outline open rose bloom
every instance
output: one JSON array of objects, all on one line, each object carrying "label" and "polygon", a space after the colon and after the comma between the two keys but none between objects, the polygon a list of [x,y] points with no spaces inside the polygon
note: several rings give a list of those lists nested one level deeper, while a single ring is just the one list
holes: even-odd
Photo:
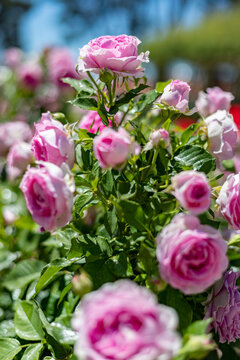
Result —
[{"label": "open rose bloom", "polygon": [[115,283],[106,284],[98,290],[84,297],[80,304],[73,318],[72,324],[77,334],[77,339],[75,347],[75,352],[79,359],[86,360],[104,360],[108,359],[117,360],[154,360],[159,359],[170,360],[176,355],[181,343],[180,338],[176,331],[178,321],[176,313],[173,309],[157,303],[156,299],[150,291],[137,285],[129,280],[121,280]]},{"label": "open rose bloom", "polygon": [[15,178],[19,176],[26,170],[27,166],[33,159],[33,155],[31,149],[31,145],[27,143],[23,142],[21,142],[13,145],[10,150],[8,154],[7,161],[7,173],[10,180],[14,180]]},{"label": "open rose bloom", "polygon": [[141,42],[137,37],[125,35],[120,35],[116,36],[103,36],[92,40],[80,50],[80,55],[77,67],[79,72],[91,71],[97,73],[104,69],[108,69],[117,74],[123,76],[130,76],[139,77],[143,76],[144,67],[142,69],[142,62],[148,62],[148,52],[138,55],[138,46]]},{"label": "open rose bloom", "polygon": [[182,213],[175,216],[169,225],[165,226],[157,238],[157,256],[159,263],[160,276],[173,287],[180,290],[185,294],[197,294],[204,291],[222,276],[228,265],[228,259],[226,255],[227,248],[227,244],[222,238],[219,232],[207,225],[201,225],[198,218],[192,215]]},{"label": "open rose bloom", "polygon": [[40,168],[29,168],[25,174],[20,185],[20,187],[25,197],[27,207],[35,222],[41,226],[44,229],[51,232],[57,228],[65,226],[72,218],[73,195],[71,187],[66,182],[65,174],[62,169],[55,165],[47,162],[42,162]]},{"label": "open rose bloom", "polygon": [[229,342],[227,343],[234,342],[240,337],[240,294],[237,286],[236,285],[236,279],[240,276],[240,272],[235,272],[232,270],[230,270],[224,274],[223,278],[216,283],[213,288],[208,298],[207,302],[205,318],[212,318],[213,320],[209,330],[212,328],[218,333],[220,343]]},{"label": "open rose bloom", "polygon": [[212,87],[214,88],[207,88],[207,92],[200,91],[198,97],[196,101],[196,105],[199,112],[203,117],[206,117],[214,113],[218,110],[227,110],[227,112],[230,108],[231,102],[234,98],[233,94],[232,93],[223,91],[221,88],[217,87]]},{"label": "open rose bloom", "polygon": [[165,87],[163,93],[160,98],[159,101],[162,103],[173,107],[180,112],[183,113],[187,112],[188,108],[189,98],[190,87],[186,82],[178,80],[173,80]]}]

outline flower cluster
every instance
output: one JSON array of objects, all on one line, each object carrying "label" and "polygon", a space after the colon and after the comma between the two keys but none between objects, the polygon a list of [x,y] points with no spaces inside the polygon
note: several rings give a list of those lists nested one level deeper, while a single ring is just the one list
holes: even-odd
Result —
[{"label": "flower cluster", "polygon": [[[189,106],[190,87],[186,82],[175,79],[151,88],[145,83],[143,63],[148,61],[149,52],[138,53],[140,40],[132,35],[100,36],[81,48],[76,73],[67,49],[46,48],[41,61],[26,58],[19,49],[9,49],[5,54],[5,64],[23,99],[33,99],[32,111],[23,106],[17,117],[0,125],[0,207],[2,211],[0,218],[0,268],[3,281],[0,287],[0,305],[6,312],[0,320],[1,347],[14,358],[75,358],[83,360],[142,360],[203,359],[211,351],[235,351],[234,342],[240,338],[240,294],[236,283],[240,273],[239,259],[240,227],[240,175],[234,168],[233,158],[236,154],[239,143],[237,128],[229,111],[234,95],[215,87],[199,93],[195,106]],[[65,116],[60,105],[53,110],[51,105],[59,100],[59,94],[72,95],[75,89],[76,97],[68,102],[68,106],[74,109]],[[189,126],[182,131],[177,122],[182,116],[187,117],[198,110]],[[0,101],[0,111],[6,119],[9,104]]]}]

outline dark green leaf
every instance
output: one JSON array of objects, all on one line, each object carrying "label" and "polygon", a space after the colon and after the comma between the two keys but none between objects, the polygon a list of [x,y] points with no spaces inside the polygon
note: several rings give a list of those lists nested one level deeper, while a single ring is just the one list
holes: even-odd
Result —
[{"label": "dark green leaf", "polygon": [[86,80],[87,79],[80,80],[72,78],[67,77],[61,79],[62,81],[63,82],[70,85],[72,87],[78,92],[82,92],[83,91],[87,93],[89,93],[89,95],[91,95],[95,94],[95,90],[94,90],[93,86],[90,81]]},{"label": "dark green leaf", "polygon": [[188,128],[183,131],[180,139],[181,140],[181,144],[184,145],[187,143],[190,138],[196,131],[200,126],[200,124],[191,124]]},{"label": "dark green leaf", "polygon": [[97,101],[93,98],[84,96],[80,96],[75,99],[70,101],[69,101],[72,105],[80,107],[83,109],[88,110],[97,110]]},{"label": "dark green leaf", "polygon": [[129,224],[135,227],[140,230],[144,230],[146,221],[144,213],[142,207],[137,203],[132,201],[126,200],[120,200],[118,204],[121,208],[125,219]]},{"label": "dark green leaf", "polygon": [[194,145],[185,145],[179,149],[175,154],[174,161],[181,166],[183,170],[192,169],[192,168],[197,171],[204,172],[207,174],[211,171],[215,170],[216,166],[216,161],[209,152],[204,149],[200,146]]}]

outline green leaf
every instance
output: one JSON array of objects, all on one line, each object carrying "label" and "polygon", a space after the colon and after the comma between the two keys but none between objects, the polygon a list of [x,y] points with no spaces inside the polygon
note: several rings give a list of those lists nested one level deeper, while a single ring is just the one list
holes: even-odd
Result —
[{"label": "green leaf", "polygon": [[122,210],[124,218],[125,218],[126,222],[140,230],[146,230],[145,225],[144,225],[146,221],[144,213],[142,208],[138,203],[128,200],[120,200],[119,203],[118,203]]},{"label": "green leaf", "polygon": [[108,115],[104,105],[105,104],[99,103],[98,109],[97,111],[102,121],[105,126],[109,126],[109,124]]},{"label": "green leaf", "polygon": [[152,90],[147,93],[142,95],[141,96],[138,100],[137,104],[136,105],[136,111],[138,112],[142,112],[149,108],[147,107],[150,105],[158,98],[160,94],[156,90]]},{"label": "green leaf", "polygon": [[207,327],[211,324],[212,320],[210,317],[209,319],[196,321],[194,322],[189,326],[187,328],[185,332],[186,335],[202,335],[206,333],[207,331]]},{"label": "green leaf", "polygon": [[30,340],[32,341],[41,340],[45,337],[42,328],[41,323],[36,306],[33,302],[26,300],[17,302],[14,318],[14,322],[16,333],[21,339]]},{"label": "green leaf", "polygon": [[69,283],[69,284],[65,286],[66,287],[62,290],[57,306],[59,306],[67,294],[68,294],[72,287],[72,282]]},{"label": "green leaf", "polygon": [[138,96],[141,91],[149,87],[149,86],[144,84],[140,84],[138,87],[133,89],[126,93],[125,94],[122,98],[118,99],[115,103],[115,105],[110,108],[109,113],[113,115],[114,114],[116,114],[120,106],[125,105],[123,104],[128,104],[130,101],[131,100],[137,96]]},{"label": "green leaf", "polygon": [[24,353],[22,358],[20,359],[23,360],[39,360],[39,356],[40,356],[43,346],[43,344],[41,343],[36,343],[38,344],[33,344],[27,347],[27,348]]},{"label": "green leaf", "polygon": [[16,289],[20,289],[27,285],[31,282],[39,277],[42,270],[45,264],[43,261],[31,259],[27,259],[29,260],[24,260],[15,265],[8,275],[6,275],[5,280],[3,283],[4,287],[11,291]]},{"label": "green leaf", "polygon": [[81,80],[76,79],[67,77],[61,79],[62,81],[63,82],[70,85],[72,87],[79,93],[84,91],[85,92],[90,94],[88,95],[92,95],[95,94],[95,91],[91,82],[85,79]]},{"label": "green leaf", "polygon": [[228,246],[235,246],[240,247],[240,235],[236,235],[228,242]]},{"label": "green leaf", "polygon": [[164,89],[172,80],[169,80],[165,82],[157,82],[156,87],[156,91],[162,93]]},{"label": "green leaf", "polygon": [[216,169],[216,161],[209,152],[204,149],[200,146],[196,145],[185,145],[179,149],[175,154],[174,159],[177,164],[181,166],[183,170],[192,169],[192,168],[197,171],[203,172],[207,174],[211,171],[212,171]]},{"label": "green leaf", "polygon": [[76,262],[82,263],[86,263],[84,258],[74,258],[67,260],[64,258],[62,259],[57,259],[55,260],[44,268],[44,272],[42,274],[36,286],[35,291],[35,296],[54,279],[54,276],[62,269],[71,265]]},{"label": "green leaf", "polygon": [[57,341],[62,344],[68,344],[73,345],[75,342],[77,338],[76,334],[73,330],[68,328],[63,325],[62,324],[53,322],[50,326],[51,326],[51,333]]},{"label": "green leaf", "polygon": [[0,271],[1,271],[9,267],[21,254],[20,252],[12,252],[8,251],[4,248],[2,249],[0,249]]},{"label": "green leaf", "polygon": [[72,105],[80,107],[83,109],[88,110],[96,110],[96,112],[98,108],[97,101],[93,98],[84,96],[80,96],[73,100],[68,101],[72,104]]},{"label": "green leaf", "polygon": [[236,172],[234,163],[233,159],[228,159],[230,160],[224,160],[223,159],[222,164],[227,171],[235,172],[235,170]]},{"label": "green leaf", "polygon": [[188,128],[183,131],[180,139],[181,140],[181,144],[184,145],[187,143],[190,138],[196,131],[200,126],[200,124],[191,124]]},{"label": "green leaf", "polygon": [[14,337],[16,336],[15,327],[14,329],[14,324],[13,320],[5,320],[0,323],[0,338],[7,337]]},{"label": "green leaf", "polygon": [[15,358],[15,357],[22,349],[19,342],[15,339],[9,338],[0,339],[0,348],[1,360],[11,360]]},{"label": "green leaf", "polygon": [[82,210],[92,199],[93,195],[92,192],[87,192],[79,195],[75,198],[73,211],[74,217],[78,218],[79,217]]}]

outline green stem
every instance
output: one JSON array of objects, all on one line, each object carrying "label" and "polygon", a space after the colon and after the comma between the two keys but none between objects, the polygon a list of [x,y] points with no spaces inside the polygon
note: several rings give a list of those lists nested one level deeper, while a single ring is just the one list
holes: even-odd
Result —
[{"label": "green stem", "polygon": [[98,94],[102,96],[102,98],[105,98],[108,102],[109,100],[106,94],[102,91],[97,83],[94,79],[90,72],[87,72],[88,75],[92,83],[94,84],[98,91]]}]

